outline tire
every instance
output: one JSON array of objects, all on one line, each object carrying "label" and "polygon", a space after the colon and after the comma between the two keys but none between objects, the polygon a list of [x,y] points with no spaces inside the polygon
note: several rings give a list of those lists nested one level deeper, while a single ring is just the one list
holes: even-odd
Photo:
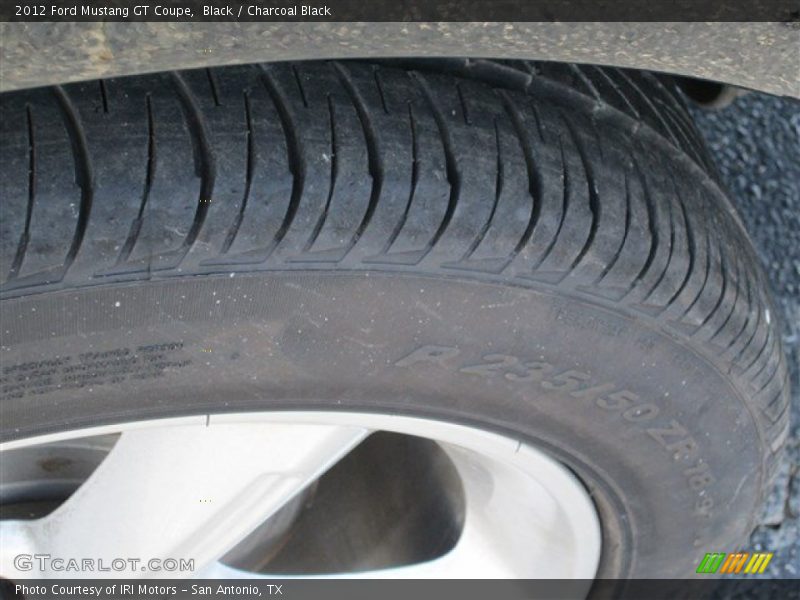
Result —
[{"label": "tire", "polygon": [[788,429],[788,389],[777,321],[756,256],[670,79],[650,74],[570,65],[458,61],[406,63],[321,62],[249,66],[159,74],[8,93],[2,102],[2,359],[3,440],[72,428],[155,417],[269,409],[335,409],[399,413],[471,424],[535,443],[568,465],[589,488],[602,520],[604,547],[599,576],[682,578],[692,575],[705,552],[739,548],[751,531]]}]

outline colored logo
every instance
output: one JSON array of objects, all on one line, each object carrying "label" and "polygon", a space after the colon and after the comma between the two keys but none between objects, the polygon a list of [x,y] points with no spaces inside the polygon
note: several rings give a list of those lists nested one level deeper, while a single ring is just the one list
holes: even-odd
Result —
[{"label": "colored logo", "polygon": [[740,552],[731,554],[721,553],[706,553],[695,572],[702,574],[761,574],[765,571],[773,556],[773,553],[757,553]]}]

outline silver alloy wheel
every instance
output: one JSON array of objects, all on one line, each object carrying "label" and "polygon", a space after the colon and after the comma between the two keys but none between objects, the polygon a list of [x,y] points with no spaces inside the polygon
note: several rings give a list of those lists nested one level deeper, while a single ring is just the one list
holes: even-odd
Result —
[{"label": "silver alloy wheel", "polygon": [[139,422],[61,433],[2,444],[0,451],[30,448],[43,444],[116,433],[122,434],[107,456],[79,489],[50,514],[34,520],[0,520],[0,573],[3,577],[92,576],[84,572],[19,571],[15,556],[41,554],[65,560],[92,558],[108,565],[116,558],[193,559],[193,573],[133,570],[130,565],[102,576],[193,576],[207,578],[276,577],[276,573],[255,573],[229,567],[221,558],[375,431],[392,432],[435,440],[451,460],[461,480],[465,500],[462,530],[452,549],[435,559],[399,567],[322,576],[378,578],[593,578],[597,570],[601,547],[600,525],[595,508],[585,488],[565,467],[539,450],[516,440],[475,428],[435,420],[389,415],[336,412],[274,412],[204,416]]}]

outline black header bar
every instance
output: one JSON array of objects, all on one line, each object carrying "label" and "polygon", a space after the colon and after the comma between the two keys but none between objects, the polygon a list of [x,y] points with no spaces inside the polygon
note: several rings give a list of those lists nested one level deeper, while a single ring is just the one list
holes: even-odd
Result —
[{"label": "black header bar", "polygon": [[0,0],[0,21],[33,22],[89,22],[96,21],[141,22],[421,22],[429,21],[454,22],[696,22],[784,22],[800,29],[800,0],[325,0],[109,0]]}]

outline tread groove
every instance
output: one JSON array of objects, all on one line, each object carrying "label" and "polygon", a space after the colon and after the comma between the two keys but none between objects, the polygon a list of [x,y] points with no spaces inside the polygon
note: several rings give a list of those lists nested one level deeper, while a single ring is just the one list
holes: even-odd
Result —
[{"label": "tread groove", "polygon": [[602,209],[598,197],[593,169],[589,161],[584,147],[579,136],[570,122],[561,112],[560,114],[561,118],[566,127],[567,131],[575,146],[581,161],[586,178],[586,183],[588,190],[589,207],[592,218],[590,223],[588,236],[583,246],[570,265],[569,272],[573,271],[582,261],[586,255],[592,248],[599,226]]},{"label": "tread groove", "polygon": [[[681,319],[687,316],[689,312],[693,309],[703,295],[706,289],[710,275],[712,259],[711,247],[711,233],[706,227],[706,241],[705,264],[704,277],[703,282],[699,289],[697,294],[684,310],[680,316]],[[704,225],[708,223],[707,214],[707,208],[704,203],[702,211]]]},{"label": "tread groove", "polygon": [[[775,361],[774,360],[775,364],[769,376],[756,393],[756,395],[760,395],[769,385],[774,379],[780,370],[781,365],[782,361]],[[753,376],[752,380],[754,380],[763,372],[765,367],[769,364],[770,361],[764,361],[764,364],[760,370]],[[773,343],[773,347],[776,345]]]},{"label": "tread groove", "polygon": [[750,280],[746,279],[745,281],[747,293],[747,309],[745,312],[745,318],[742,327],[731,340],[723,352],[727,352],[739,341],[746,330],[749,324],[752,311],[751,309],[752,305],[752,289]]},{"label": "tread groove", "polygon": [[[756,311],[756,319],[753,331],[745,345],[744,345],[736,356],[731,362],[731,369],[738,364],[740,360],[744,355],[747,349],[750,347],[759,331],[759,325],[761,321],[762,310],[759,304]],[[746,368],[741,371],[746,372]],[[765,344],[766,342],[766,336],[765,338]]]},{"label": "tread groove", "polygon": [[539,110],[536,106],[535,102],[531,101],[526,104],[531,110],[531,114],[533,115],[535,127],[539,138],[542,143],[545,143],[545,138],[540,115]]},{"label": "tread groove", "polygon": [[245,179],[245,187],[242,199],[237,215],[228,232],[220,252],[225,254],[229,251],[237,236],[247,208],[252,186],[253,175],[255,168],[256,161],[254,131],[252,119],[252,114],[248,90],[243,90],[243,100],[245,112],[246,136],[246,156]]},{"label": "tread groove", "polygon": [[700,325],[700,328],[704,327],[716,313],[723,301],[727,290],[728,280],[725,255],[721,243],[718,239],[718,250],[720,257],[720,268],[719,266],[722,281],[720,294],[710,312],[705,316]]},{"label": "tread groove", "polygon": [[[782,397],[789,384],[790,374],[789,370],[785,368],[779,390],[771,400],[764,405],[764,411],[770,411],[775,403]],[[773,423],[778,421],[787,411],[791,409],[791,403],[787,402],[782,411]]]},{"label": "tread groove", "polygon": [[654,99],[664,108],[664,112],[675,124],[675,128],[680,134],[685,143],[681,146],[693,155],[693,159],[707,171],[711,170],[714,177],[713,164],[698,139],[699,135],[694,129],[693,124],[680,97],[674,92],[670,91],[660,78],[647,71],[642,71],[643,78],[649,81],[660,91],[661,95],[655,95]]},{"label": "tread groove", "polygon": [[282,221],[272,240],[265,250],[264,260],[268,259],[284,238],[297,212],[302,197],[305,184],[305,166],[303,150],[288,106],[288,101],[278,87],[267,67],[261,64],[262,75],[261,80],[277,111],[286,142],[289,168],[293,179],[289,205]]},{"label": "tread groove", "polygon": [[107,92],[105,81],[102,79],[98,80],[101,97],[101,101],[104,115],[109,113],[109,108]]},{"label": "tread groove", "polygon": [[[766,336],[763,344],[759,351],[749,364],[745,368],[744,366],[743,372],[746,373],[757,364],[763,355],[768,346],[775,341],[774,338],[778,337],[773,334],[773,330],[769,329]],[[755,376],[750,378],[751,382]]]},{"label": "tread groove", "polygon": [[570,70],[575,74],[591,93],[593,97],[596,101],[601,102],[602,97],[596,87],[582,70],[581,66],[573,63],[569,63]]},{"label": "tread groove", "polygon": [[26,127],[28,146],[28,180],[26,212],[23,228],[7,279],[10,280],[16,278],[22,265],[30,238],[30,227],[36,193],[36,151],[34,129],[32,111],[30,105],[26,105]]},{"label": "tread groove", "polygon": [[619,244],[613,255],[601,272],[599,276],[594,280],[593,284],[597,285],[603,280],[618,261],[621,255],[629,234],[631,223],[631,207],[630,188],[629,175],[627,171],[624,174],[624,185],[625,211],[623,233]]},{"label": "tread groove", "polygon": [[734,261],[736,278],[734,285],[734,299],[729,312],[722,324],[716,329],[709,339],[710,342],[715,339],[727,326],[730,321],[731,317],[735,314],[741,291],[740,279],[741,273],[741,267],[740,262],[735,254],[733,260]]},{"label": "tread groove", "polygon": [[488,217],[477,236],[471,243],[461,260],[464,261],[468,260],[473,254],[485,237],[494,219],[499,202],[504,186],[505,167],[503,157],[500,137],[498,125],[495,118],[494,123],[496,146],[496,168],[495,191],[492,208]]},{"label": "tread groove", "polygon": [[626,295],[631,293],[645,276],[649,270],[654,260],[659,245],[658,218],[657,210],[650,192],[648,183],[636,159],[632,157],[632,162],[636,173],[641,184],[648,219],[648,229],[650,237],[650,244],[647,257],[644,264],[629,285]]},{"label": "tread groove", "polygon": [[221,106],[219,95],[218,88],[215,76],[211,68],[207,68],[206,73],[214,105],[217,107]]},{"label": "tread groove", "polygon": [[378,135],[365,102],[352,80],[346,68],[341,63],[333,62],[333,67],[350,98],[357,112],[365,140],[367,152],[368,171],[372,181],[372,187],[367,208],[357,228],[347,246],[345,254],[353,248],[369,225],[380,198],[383,186],[384,171],[379,146]]},{"label": "tread groove", "polygon": [[641,302],[646,303],[652,296],[656,290],[660,287],[666,276],[671,266],[675,248],[675,220],[673,203],[667,200],[666,205],[669,218],[669,225],[670,229],[667,259],[665,266],[655,282],[646,293]]},{"label": "tread groove", "polygon": [[201,181],[198,201],[193,220],[179,251],[178,265],[191,249],[195,242],[205,221],[215,185],[215,161],[206,122],[193,96],[192,92],[180,73],[172,72],[172,79],[179,98],[189,132],[191,137],[195,163],[195,172]]},{"label": "tread groove", "polygon": [[308,108],[309,105],[304,87],[301,78],[297,65],[294,63],[292,63],[291,68],[293,76],[299,92],[302,103],[304,108]]},{"label": "tread groove", "polygon": [[660,123],[664,131],[666,131],[674,145],[680,148],[680,143],[676,137],[673,130],[653,104],[649,97],[623,69],[616,68],[614,70],[642,100],[651,113]]},{"label": "tread groove", "polygon": [[[789,420],[787,417],[792,406],[790,402],[784,402],[781,410],[773,419],[769,414],[768,417],[772,422],[773,426],[779,424],[785,420],[785,425],[780,429],[784,430],[788,430],[789,424]],[[783,396],[784,392],[782,389],[776,396],[769,406],[770,408]]]},{"label": "tread groove", "polygon": [[89,222],[94,192],[93,188],[94,182],[93,173],[85,131],[77,109],[62,86],[55,86],[53,89],[61,109],[72,148],[75,168],[75,181],[81,190],[80,204],[77,223],[72,241],[64,261],[61,276],[62,280],[72,264],[82,244]]},{"label": "tread groove", "polygon": [[[411,142],[411,152],[412,156],[411,173],[411,180],[409,194],[402,215],[392,231],[383,247],[379,256],[387,254],[399,236],[407,221],[418,185],[420,167],[417,126],[410,100],[407,104]],[[367,262],[377,262],[376,258],[371,259],[367,259]]]},{"label": "tread groove", "polygon": [[558,139],[560,152],[562,173],[561,171],[563,186],[561,211],[558,224],[555,232],[546,247],[542,255],[532,267],[531,271],[536,272],[550,255],[558,240],[563,227],[570,204],[571,190],[571,182],[569,174],[568,163],[566,158],[563,140],[559,137]]},{"label": "tread groove", "polygon": [[690,218],[689,218],[683,198],[674,179],[674,174],[670,171],[670,177],[671,185],[678,203],[682,217],[687,238],[687,249],[688,267],[685,275],[682,281],[665,305],[665,310],[672,306],[685,289],[693,273],[696,259],[696,242],[694,237],[694,233]]},{"label": "tread groove", "polygon": [[433,115],[442,143],[445,157],[446,175],[450,188],[448,203],[444,216],[433,236],[427,245],[423,255],[418,262],[422,261],[437,243],[448,227],[454,213],[460,197],[461,189],[461,174],[454,154],[452,141],[450,133],[441,110],[434,100],[428,85],[423,75],[413,70],[409,74],[420,90]]},{"label": "tread groove", "polygon": [[147,130],[147,156],[145,180],[136,218],[132,222],[126,239],[115,262],[117,266],[127,261],[135,245],[141,230],[145,209],[147,205],[155,175],[156,163],[156,138],[151,96],[147,94],[145,98]]},{"label": "tread groove", "polygon": [[634,105],[631,102],[627,95],[620,89],[619,84],[610,77],[605,69],[595,66],[590,67],[601,76],[606,81],[609,86],[628,108],[631,114],[637,119],[641,119],[641,115]]},{"label": "tread groove", "polygon": [[331,157],[330,180],[329,188],[324,208],[313,228],[312,232],[304,248],[305,253],[309,251],[316,241],[328,215],[331,203],[336,186],[338,174],[337,130],[334,105],[331,96],[327,95],[327,104],[329,115],[329,123],[331,134],[331,143],[330,147]]},{"label": "tread groove", "polygon": [[506,265],[514,259],[529,242],[539,221],[541,209],[541,200],[543,195],[541,182],[533,156],[533,150],[526,135],[521,116],[518,109],[509,94],[501,91],[504,107],[510,119],[525,161],[528,180],[528,192],[531,202],[531,209],[528,222],[522,235],[509,256]]},{"label": "tread groove", "polygon": [[458,97],[462,112],[462,114],[465,125],[469,126],[472,124],[470,119],[469,112],[466,101],[463,91],[461,83],[457,81],[456,88]]},{"label": "tread groove", "polygon": [[383,110],[386,115],[390,114],[387,104],[382,80],[379,71],[380,67],[377,65],[373,65],[373,75],[380,99]]}]

